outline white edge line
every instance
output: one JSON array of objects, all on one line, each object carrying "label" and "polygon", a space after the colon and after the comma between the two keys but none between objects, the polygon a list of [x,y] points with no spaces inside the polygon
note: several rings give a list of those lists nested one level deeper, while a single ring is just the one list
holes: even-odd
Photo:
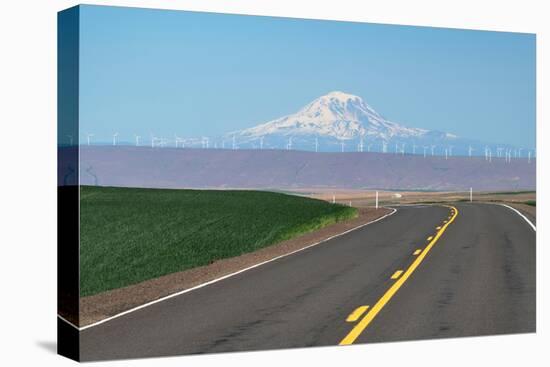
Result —
[{"label": "white edge line", "polygon": [[393,211],[381,217],[369,222],[360,225],[307,246],[282,255],[277,256],[273,258],[234,272],[198,285],[190,288],[185,289],[135,307],[114,315],[91,324],[80,327],[75,325],[59,315],[58,316],[59,318],[80,331],[82,331],[128,314],[152,305],[192,291],[209,285],[234,276],[244,272],[271,262],[297,253],[351,232],[373,223],[377,222],[393,214],[398,210],[394,208],[388,208],[393,210]]},{"label": "white edge line", "polygon": [[505,207],[506,207],[514,211],[515,212],[525,220],[532,228],[536,233],[536,226],[523,214],[518,210],[508,205],[501,203],[498,204]]},{"label": "white edge line", "polygon": [[69,321],[63,317],[58,314],[57,317],[61,320],[73,327],[79,330],[80,330],[78,326],[77,326],[73,323]]}]

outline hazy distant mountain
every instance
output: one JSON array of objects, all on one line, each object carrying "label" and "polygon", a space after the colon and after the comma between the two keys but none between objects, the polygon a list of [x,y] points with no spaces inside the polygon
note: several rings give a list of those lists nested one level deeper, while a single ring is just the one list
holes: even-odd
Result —
[{"label": "hazy distant mountain", "polygon": [[318,98],[301,109],[296,113],[241,131],[239,135],[244,137],[248,136],[255,138],[271,135],[294,136],[308,136],[329,137],[346,140],[362,137],[372,137],[387,140],[395,137],[406,138],[424,136],[429,130],[406,127],[385,119],[359,97],[351,94],[335,91]]},{"label": "hazy distant mountain", "polygon": [[[316,143],[322,151],[354,151],[361,150],[360,144],[363,140],[362,150],[385,151],[391,152],[400,151],[411,154],[414,150],[417,154],[434,146],[438,155],[444,155],[443,149],[448,149],[450,155],[453,148],[455,154],[466,154],[470,152],[482,156],[486,146],[496,149],[497,145],[464,138],[446,132],[409,127],[387,120],[358,96],[338,91],[334,91],[316,99],[295,113],[249,128],[228,134],[228,136],[234,136],[240,147],[258,147],[260,143],[267,148],[284,148],[289,146],[294,149],[314,150]],[[505,145],[498,146],[506,149]]]},{"label": "hazy distant mountain", "polygon": [[[140,144],[154,147],[209,148],[240,150],[247,149],[296,150],[326,152],[373,152],[423,155],[428,156],[486,156],[488,160],[492,158],[524,158],[537,156],[534,150],[493,142],[486,142],[459,136],[449,132],[410,127],[388,120],[366,103],[361,97],[338,91],[333,91],[314,100],[295,113],[245,129],[220,135],[198,137],[186,136],[169,138],[151,135],[151,140],[143,138]],[[93,141],[91,145],[113,145],[113,140],[106,141]],[[132,140],[119,140],[117,145],[139,145]],[[67,146],[68,140],[59,142],[63,146]]]}]

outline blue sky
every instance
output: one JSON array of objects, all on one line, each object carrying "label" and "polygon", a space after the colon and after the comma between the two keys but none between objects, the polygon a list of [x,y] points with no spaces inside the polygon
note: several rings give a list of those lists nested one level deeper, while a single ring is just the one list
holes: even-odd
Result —
[{"label": "blue sky", "polygon": [[234,130],[249,127],[294,112],[315,98],[334,90],[339,90],[360,96],[387,119],[409,126],[452,132],[458,135],[498,143],[507,143],[529,148],[535,148],[535,36],[527,34],[457,30],[434,28],[200,13],[116,7],[83,6],[81,10],[80,104],[81,136],[93,132],[95,141],[111,141],[113,132],[118,132],[121,141],[131,141],[134,134],[172,137],[176,133],[181,136],[219,135]]}]

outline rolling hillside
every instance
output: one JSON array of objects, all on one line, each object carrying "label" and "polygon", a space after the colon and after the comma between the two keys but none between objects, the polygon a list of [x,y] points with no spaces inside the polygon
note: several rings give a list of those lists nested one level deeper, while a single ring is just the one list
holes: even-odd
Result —
[{"label": "rolling hillside", "polygon": [[89,187],[83,186],[80,193],[80,231],[81,235],[80,252],[80,281],[81,297],[125,286],[171,273],[209,264],[217,260],[232,257],[251,252],[357,215],[357,209],[322,201],[277,193],[252,191],[168,190]]}]

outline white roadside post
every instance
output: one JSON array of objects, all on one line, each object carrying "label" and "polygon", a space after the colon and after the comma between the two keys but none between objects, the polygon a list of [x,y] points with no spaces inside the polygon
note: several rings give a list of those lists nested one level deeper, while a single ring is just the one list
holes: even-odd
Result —
[{"label": "white roadside post", "polygon": [[87,136],[87,144],[88,146],[91,145],[91,139],[89,139],[95,135],[93,134],[88,133]]},{"label": "white roadside post", "polygon": [[471,186],[470,191],[470,202],[474,201],[473,200],[473,189]]},{"label": "white roadside post", "polygon": [[335,204],[335,196],[333,193],[332,203]]},{"label": "white roadside post", "polygon": [[379,200],[379,195],[378,191],[376,191],[375,198],[375,209],[378,209],[378,204],[379,202],[378,198]]}]

